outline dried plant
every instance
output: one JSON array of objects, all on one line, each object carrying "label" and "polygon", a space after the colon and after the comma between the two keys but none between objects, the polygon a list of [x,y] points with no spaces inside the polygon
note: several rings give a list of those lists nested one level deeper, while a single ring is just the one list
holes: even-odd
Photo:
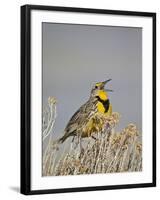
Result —
[{"label": "dried plant", "polygon": [[55,123],[56,115],[56,99],[53,97],[49,97],[48,100],[48,105],[47,107],[43,109],[43,113],[42,128],[43,137],[43,141],[48,137],[53,129],[54,123]]},{"label": "dried plant", "polygon": [[60,155],[59,149],[64,145],[62,144],[57,144],[53,145],[54,142],[51,135],[56,117],[56,103],[55,99],[50,97],[48,102],[49,106],[47,112],[45,112],[44,121],[47,119],[47,123],[43,123],[43,139],[50,135],[49,141],[47,146],[43,154],[43,176],[51,176],[68,175],[89,174],[102,173],[129,172],[142,171],[142,151],[141,136],[139,132],[134,124],[130,124],[120,132],[116,132],[115,129],[116,126],[119,122],[120,117],[119,113],[114,112],[106,121],[107,126],[103,133],[99,133],[96,137],[96,139],[89,138],[87,139],[81,139],[82,147],[76,143],[76,141],[71,142],[70,146],[66,152]]}]

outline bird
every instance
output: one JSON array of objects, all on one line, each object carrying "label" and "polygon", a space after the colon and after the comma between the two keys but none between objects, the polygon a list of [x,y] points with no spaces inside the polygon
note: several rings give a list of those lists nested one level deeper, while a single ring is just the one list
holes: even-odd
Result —
[{"label": "bird", "polygon": [[105,89],[105,85],[112,79],[108,79],[108,80],[101,82],[96,83],[92,88],[90,94],[90,96],[87,102],[82,105],[73,115],[70,119],[65,128],[63,136],[56,141],[56,143],[63,143],[68,137],[73,136],[77,136],[83,138],[89,137],[93,137],[95,139],[93,135],[94,134],[98,133],[103,131],[105,127],[106,118],[112,115],[112,106],[109,99],[108,95],[108,91],[109,92],[113,90]]}]

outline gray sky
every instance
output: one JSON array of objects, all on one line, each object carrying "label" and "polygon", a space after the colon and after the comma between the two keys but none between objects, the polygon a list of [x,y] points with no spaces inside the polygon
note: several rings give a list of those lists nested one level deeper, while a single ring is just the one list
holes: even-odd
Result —
[{"label": "gray sky", "polygon": [[140,28],[119,27],[79,25],[65,24],[43,23],[43,105],[45,105],[49,96],[55,96],[58,101],[57,109],[58,115],[56,121],[54,132],[55,137],[62,136],[64,128],[71,117],[80,106],[88,100],[93,84],[111,78],[112,80],[108,85],[107,89],[113,89],[114,93],[109,93],[109,97],[113,107],[113,111],[121,113],[121,118],[120,123],[117,129],[120,130],[130,123],[135,123],[141,131],[142,125],[142,29]]}]

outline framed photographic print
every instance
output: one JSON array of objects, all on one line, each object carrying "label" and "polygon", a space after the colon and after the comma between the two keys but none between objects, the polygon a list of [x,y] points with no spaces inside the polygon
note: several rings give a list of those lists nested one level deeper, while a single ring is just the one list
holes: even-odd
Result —
[{"label": "framed photographic print", "polygon": [[147,12],[119,11],[82,8],[60,7],[32,5],[23,5],[21,9],[21,194],[36,194],[83,191],[129,188],[148,187],[156,186],[156,14]]}]

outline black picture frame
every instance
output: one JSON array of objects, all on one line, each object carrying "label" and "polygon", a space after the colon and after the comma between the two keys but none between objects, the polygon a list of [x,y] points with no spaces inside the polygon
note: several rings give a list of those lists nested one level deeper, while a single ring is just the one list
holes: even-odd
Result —
[{"label": "black picture frame", "polygon": [[[61,7],[50,6],[38,5],[25,5],[21,7],[21,181],[20,185],[21,189],[20,188],[21,193],[26,195],[41,194],[57,193],[76,192],[86,191],[101,190],[124,189],[130,188],[151,187],[156,187],[156,13],[144,12],[129,11],[113,10],[107,10],[95,9],[83,8]],[[152,183],[129,184],[123,185],[97,186],[91,187],[67,188],[43,190],[31,190],[31,83],[31,41],[31,10],[59,11],[70,12],[88,13],[97,14],[95,13],[114,15],[132,16],[136,16],[151,17],[153,21],[152,34],[153,32],[153,47],[152,45],[153,50],[152,54],[153,58],[153,64],[152,62],[153,72],[152,76],[153,80],[153,92],[152,96],[153,104],[153,130],[152,134],[153,140],[152,147],[153,145],[152,176]]]}]

